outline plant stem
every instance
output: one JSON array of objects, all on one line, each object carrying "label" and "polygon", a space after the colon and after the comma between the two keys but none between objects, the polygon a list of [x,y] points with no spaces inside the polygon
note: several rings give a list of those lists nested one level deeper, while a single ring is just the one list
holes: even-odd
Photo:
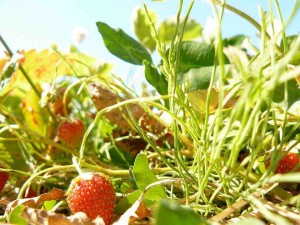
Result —
[{"label": "plant stem", "polygon": [[[229,10],[243,18],[249,22],[260,32],[264,32],[266,36],[270,41],[271,39],[270,35],[265,31],[266,30],[261,29],[261,27],[259,23],[247,14],[230,5],[226,4],[224,4],[218,0],[211,0],[215,3],[220,6],[223,6],[223,4],[225,8]],[[283,54],[281,50],[278,45],[275,45],[275,48],[278,54],[279,53],[281,55]]]}]

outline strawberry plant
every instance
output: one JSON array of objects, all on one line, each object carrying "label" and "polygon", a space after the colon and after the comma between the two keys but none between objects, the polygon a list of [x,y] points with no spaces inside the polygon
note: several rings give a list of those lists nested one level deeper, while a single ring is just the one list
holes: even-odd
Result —
[{"label": "strawberry plant", "polygon": [[[145,4],[135,10],[132,22],[135,38],[120,28],[110,26],[106,21],[95,21],[94,29],[99,32],[98,37],[110,53],[125,62],[143,69],[141,74],[147,83],[141,90],[133,90],[112,71],[112,64],[106,62],[98,63],[98,59],[85,54],[72,45],[69,52],[61,51],[60,46],[52,45],[50,49],[13,51],[1,35],[0,40],[7,53],[0,61],[0,163],[6,169],[0,168],[0,183],[3,211],[0,222],[14,224],[134,224],[141,222],[147,224],[209,224],[296,224],[300,221],[299,212],[299,153],[300,147],[299,72],[300,35],[287,33],[287,27],[300,6],[296,1],[289,18],[283,18],[279,1],[269,1],[269,10],[259,8],[260,17],[258,21],[225,1],[211,0],[214,28],[203,26],[191,16],[191,11],[196,8],[193,1],[184,9],[184,1],[179,0],[177,16],[159,22],[157,13]],[[259,44],[254,44],[245,34],[238,34],[232,37],[224,37],[222,30],[223,18],[228,10],[255,28],[259,38]],[[275,19],[279,21],[280,30],[275,29]],[[38,191],[31,194],[31,187]]]}]

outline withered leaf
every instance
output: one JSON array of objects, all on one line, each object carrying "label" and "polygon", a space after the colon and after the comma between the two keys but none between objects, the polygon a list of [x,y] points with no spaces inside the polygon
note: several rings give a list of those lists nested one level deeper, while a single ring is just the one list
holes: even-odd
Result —
[{"label": "withered leaf", "polygon": [[65,194],[63,190],[55,188],[50,192],[46,193],[40,195],[40,196],[32,198],[28,198],[20,199],[10,202],[7,207],[7,210],[10,211],[15,207],[19,205],[22,205],[27,206],[31,208],[38,208],[43,202],[53,200],[58,200],[63,199],[65,198]]},{"label": "withered leaf", "polygon": [[146,206],[142,200],[143,199],[138,199],[124,214],[120,217],[118,221],[113,224],[114,225],[123,225],[130,224],[135,221],[138,220],[140,220],[149,217],[151,212],[149,208],[147,207]]},{"label": "withered leaf", "polygon": [[53,212],[44,210],[25,207],[25,208],[22,213],[22,215],[30,224],[41,225],[45,224],[52,225],[79,225],[83,224],[88,225],[105,225],[105,224],[102,219],[102,218],[99,217],[93,220],[89,219],[85,213],[81,212],[76,213],[71,216],[66,216],[66,215]]}]

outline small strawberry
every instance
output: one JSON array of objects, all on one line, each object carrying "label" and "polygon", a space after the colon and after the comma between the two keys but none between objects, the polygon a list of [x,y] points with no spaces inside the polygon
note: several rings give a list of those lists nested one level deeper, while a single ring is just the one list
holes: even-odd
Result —
[{"label": "small strawberry", "polygon": [[30,186],[27,192],[25,192],[24,198],[32,198],[37,197],[37,192],[31,187]]},{"label": "small strawberry", "polygon": [[4,171],[0,171],[0,191],[1,193],[9,177],[9,174],[8,173]]},{"label": "small strawberry", "polygon": [[99,215],[103,220],[106,225],[110,224],[112,221],[114,213],[114,209],[116,197],[115,191],[111,182],[105,176],[98,174],[86,173],[74,179],[73,183],[70,188],[68,197],[67,198],[68,205],[70,209],[73,213],[80,212],[85,212],[90,219],[94,219]]},{"label": "small strawberry", "polygon": [[60,140],[70,148],[76,148],[80,146],[85,132],[85,127],[82,121],[77,119],[74,120],[70,122],[68,121],[63,122],[59,127],[58,130],[58,135]]},{"label": "small strawberry", "polygon": [[[275,173],[278,173],[283,174],[287,173],[291,171],[300,163],[300,159],[298,154],[297,153],[289,152],[280,160],[275,171]],[[296,171],[300,171],[300,167],[298,167]]]}]

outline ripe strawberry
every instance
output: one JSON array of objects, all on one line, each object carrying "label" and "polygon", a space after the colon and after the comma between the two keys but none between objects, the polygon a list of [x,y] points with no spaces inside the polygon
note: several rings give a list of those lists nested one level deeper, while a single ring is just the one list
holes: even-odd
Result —
[{"label": "ripe strawberry", "polygon": [[7,172],[1,171],[0,172],[0,191],[1,193],[9,177],[9,174]]},{"label": "ripe strawberry", "polygon": [[85,127],[82,121],[77,119],[74,120],[70,122],[68,121],[64,122],[59,126],[58,131],[58,135],[60,140],[64,143],[70,148],[76,148],[80,146],[85,132]]},{"label": "ripe strawberry", "polygon": [[[275,173],[279,173],[282,174],[287,173],[291,171],[300,163],[300,159],[298,154],[296,153],[291,152],[287,153],[285,157],[280,160],[275,171]],[[299,168],[295,171],[300,171],[300,167],[297,167]]]},{"label": "ripe strawberry", "polygon": [[25,193],[24,198],[32,198],[37,197],[37,192],[31,187],[29,187],[28,191]]},{"label": "ripe strawberry", "polygon": [[73,184],[70,189],[69,194],[67,198],[68,205],[70,209],[73,213],[80,212],[85,212],[90,219],[94,219],[99,215],[103,220],[106,225],[110,224],[113,218],[115,202],[116,198],[115,191],[111,182],[104,176],[99,174],[86,173],[74,179]]}]

